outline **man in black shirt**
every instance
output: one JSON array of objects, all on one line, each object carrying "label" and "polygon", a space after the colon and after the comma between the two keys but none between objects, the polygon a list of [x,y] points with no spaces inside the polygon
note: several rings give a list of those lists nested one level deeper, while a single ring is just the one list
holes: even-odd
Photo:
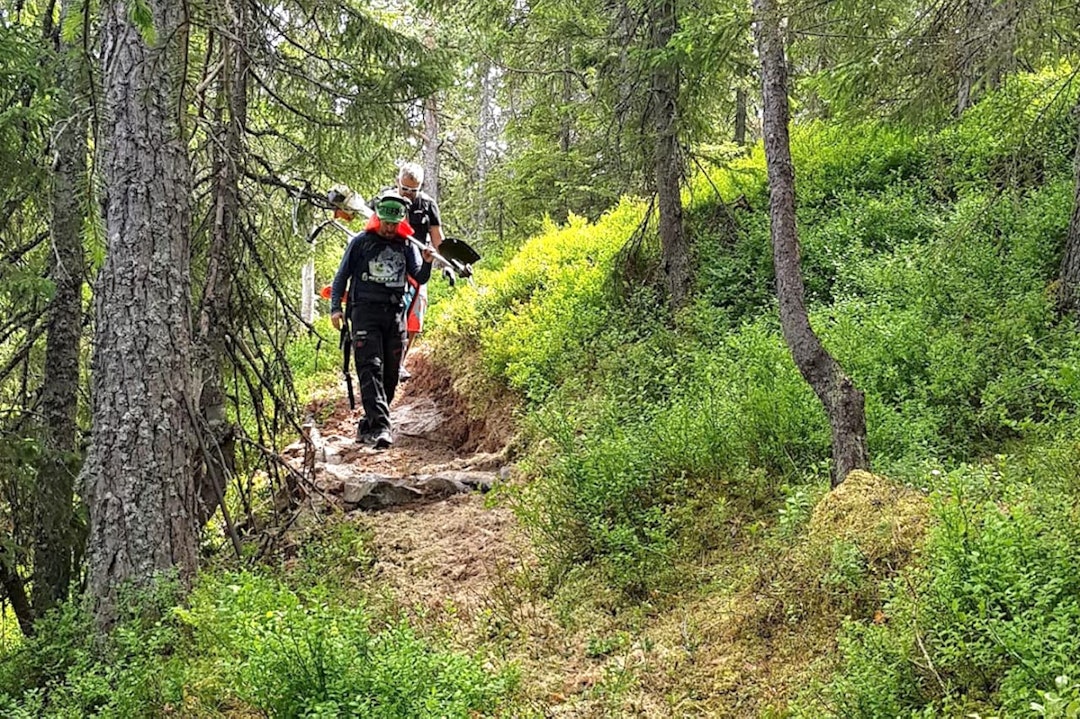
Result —
[{"label": "man in black shirt", "polygon": [[422,287],[430,277],[432,255],[427,251],[420,253],[400,231],[411,202],[397,193],[385,193],[375,201],[375,229],[369,229],[353,237],[346,250],[332,285],[331,300],[331,319],[335,329],[340,329],[343,321],[342,300],[348,286],[348,308],[353,331],[352,338],[365,418],[358,429],[358,440],[373,442],[376,449],[385,449],[393,443],[389,410],[399,379],[399,369],[406,339],[405,297],[409,278]]},{"label": "man in black shirt", "polygon": [[[395,189],[386,188],[376,197],[376,202],[382,193],[395,191],[410,202],[409,211],[407,219],[414,232],[414,237],[422,243],[427,243],[430,237],[430,243],[437,251],[443,239],[439,209],[435,199],[421,190],[424,179],[424,168],[416,163],[405,163],[399,169]],[[422,331],[424,315],[427,307],[427,287],[410,281],[405,296],[407,328],[407,341],[402,354],[402,362],[416,335]],[[403,365],[400,374],[402,380],[408,379],[410,375]]]}]

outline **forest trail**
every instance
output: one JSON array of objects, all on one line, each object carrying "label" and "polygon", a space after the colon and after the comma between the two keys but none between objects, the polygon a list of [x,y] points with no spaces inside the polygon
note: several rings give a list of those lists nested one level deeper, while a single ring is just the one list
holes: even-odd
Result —
[{"label": "forest trail", "polygon": [[493,453],[478,450],[505,439],[483,436],[483,427],[469,421],[421,350],[408,357],[413,379],[401,385],[392,408],[395,442],[391,448],[379,451],[354,440],[361,409],[350,410],[342,387],[329,399],[315,401],[309,408],[323,419],[309,420],[314,454],[305,456],[302,443],[295,444],[283,453],[294,466],[314,476],[314,485],[307,488],[306,502],[319,513],[342,512],[369,531],[373,564],[362,579],[417,609],[476,611],[490,599],[493,583],[506,568],[510,557],[520,557],[527,544],[519,534],[511,510],[486,501],[484,494],[497,482],[510,475],[505,450]]},{"label": "forest trail", "polygon": [[[421,349],[408,357],[413,378],[402,386],[391,409],[396,441],[389,450],[375,450],[354,441],[359,409],[350,412],[343,386],[308,408],[316,415],[314,481],[303,501],[312,510],[296,527],[340,515],[361,528],[366,539],[351,581],[387,617],[406,617],[422,631],[463,651],[488,653],[493,667],[512,664],[519,669],[531,715],[581,717],[604,716],[604,679],[612,659],[622,664],[627,657],[596,657],[595,634],[611,617],[595,617],[570,627],[548,600],[544,599],[537,559],[510,506],[499,495],[498,485],[516,482],[507,453],[513,439],[508,407],[492,407],[484,420],[469,419],[451,389],[449,379],[438,374]],[[304,468],[303,445],[297,442],[283,453],[296,468]]]}]

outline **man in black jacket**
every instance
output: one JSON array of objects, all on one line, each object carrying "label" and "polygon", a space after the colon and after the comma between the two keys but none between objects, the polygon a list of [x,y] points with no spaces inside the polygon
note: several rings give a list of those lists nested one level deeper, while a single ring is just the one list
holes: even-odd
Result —
[{"label": "man in black jacket", "polygon": [[[409,212],[406,219],[413,230],[415,239],[424,244],[431,244],[437,251],[443,239],[439,207],[435,199],[421,190],[425,175],[424,168],[417,163],[409,162],[400,166],[394,188],[383,188],[370,205],[373,210],[374,205],[385,192],[396,192],[410,202]],[[407,339],[402,355],[401,382],[406,380],[411,376],[404,365],[404,358],[416,336],[422,331],[424,318],[428,302],[426,286],[411,281],[405,292]]]},{"label": "man in black jacket", "polygon": [[388,448],[393,442],[389,409],[398,383],[401,358],[406,339],[406,330],[404,297],[409,276],[422,286],[430,277],[432,256],[429,251],[420,252],[409,242],[405,233],[398,231],[409,227],[403,221],[408,213],[410,202],[397,193],[386,193],[376,201],[375,218],[367,230],[353,237],[346,250],[332,285],[331,300],[331,319],[335,328],[340,330],[343,320],[341,302],[348,286],[348,308],[353,331],[352,338],[365,418],[358,429],[358,440],[373,443],[378,450]]}]

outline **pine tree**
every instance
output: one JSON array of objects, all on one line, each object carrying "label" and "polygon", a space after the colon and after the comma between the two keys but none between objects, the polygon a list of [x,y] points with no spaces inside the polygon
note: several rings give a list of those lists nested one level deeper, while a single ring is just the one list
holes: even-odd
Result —
[{"label": "pine tree", "polygon": [[770,228],[782,333],[800,372],[813,389],[826,410],[832,431],[833,460],[832,483],[834,487],[841,483],[851,470],[869,468],[863,396],[824,347],[811,326],[805,302],[805,290],[800,265],[800,251],[796,226],[794,169],[790,153],[788,84],[783,38],[780,29],[780,16],[771,0],[754,0],[755,31],[762,68],[763,127],[770,193]]},{"label": "pine tree", "polygon": [[96,285],[92,402],[92,445],[82,472],[90,518],[87,585],[99,626],[108,627],[117,619],[119,594],[125,587],[144,588],[174,571],[183,582],[191,578],[197,566],[193,445],[194,391],[191,374],[190,281],[190,169],[182,123],[181,87],[188,38],[183,5],[166,0],[147,0],[148,17],[133,13],[127,0],[115,0],[103,6],[104,125],[100,148],[104,177],[107,254]]}]

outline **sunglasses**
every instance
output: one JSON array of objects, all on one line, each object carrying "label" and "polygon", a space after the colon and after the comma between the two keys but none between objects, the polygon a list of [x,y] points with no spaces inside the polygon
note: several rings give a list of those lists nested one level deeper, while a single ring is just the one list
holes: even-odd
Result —
[{"label": "sunglasses", "polygon": [[398,184],[397,187],[398,191],[402,194],[415,195],[421,190],[419,185],[411,187],[402,184]]}]

